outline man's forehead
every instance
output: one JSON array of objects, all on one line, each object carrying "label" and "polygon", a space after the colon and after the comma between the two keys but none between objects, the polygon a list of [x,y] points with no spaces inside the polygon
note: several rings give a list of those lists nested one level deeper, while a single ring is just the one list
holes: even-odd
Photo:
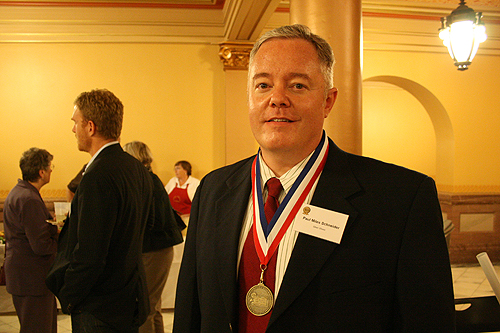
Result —
[{"label": "man's forehead", "polygon": [[261,79],[272,79],[281,78],[287,80],[301,79],[302,80],[311,80],[322,73],[320,64],[313,61],[309,61],[299,62],[289,61],[282,66],[276,66],[274,62],[261,61],[255,62],[250,66],[248,77],[250,81],[255,81]]},{"label": "man's forehead", "polygon": [[[264,73],[279,70],[285,66],[295,72],[303,72],[306,67],[320,67],[320,60],[316,50],[310,42],[300,39],[272,39],[262,44],[252,60],[249,70],[256,74],[261,72]],[[280,63],[280,67],[276,65]]]},{"label": "man's forehead", "polygon": [[[300,55],[304,53],[311,53],[317,55],[317,51],[314,45],[310,41],[300,38],[271,38],[261,44],[259,48],[255,53],[254,58],[260,58],[275,55],[282,55],[283,53],[290,54],[290,56],[296,55]],[[289,52],[294,49],[297,52]]]},{"label": "man's forehead", "polygon": [[74,108],[73,114],[71,119],[74,120],[80,120],[78,119],[84,120],[83,114],[82,113],[80,109],[75,105]]}]

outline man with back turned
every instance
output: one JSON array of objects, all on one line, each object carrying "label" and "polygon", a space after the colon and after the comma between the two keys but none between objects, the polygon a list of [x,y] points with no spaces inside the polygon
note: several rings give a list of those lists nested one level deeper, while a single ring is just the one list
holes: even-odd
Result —
[{"label": "man with back turned", "polygon": [[63,312],[71,314],[73,332],[137,332],[139,326],[145,321],[149,309],[144,270],[141,259],[143,234],[150,214],[153,188],[151,178],[146,169],[139,161],[124,151],[118,141],[122,127],[123,115],[123,106],[120,100],[108,90],[95,90],[80,94],[76,100],[72,119],[74,123],[73,131],[76,136],[79,150],[88,152],[91,156],[71,204],[70,215],[60,234],[58,254],[46,281],[49,287],[59,299]]}]

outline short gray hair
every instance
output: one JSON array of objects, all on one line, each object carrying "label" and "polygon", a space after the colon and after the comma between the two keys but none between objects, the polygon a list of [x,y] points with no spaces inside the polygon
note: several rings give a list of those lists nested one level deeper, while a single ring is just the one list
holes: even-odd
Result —
[{"label": "short gray hair", "polygon": [[53,159],[53,155],[48,152],[47,150],[34,147],[24,152],[23,153],[19,163],[22,174],[23,180],[31,182],[35,182],[41,178],[39,172],[41,170],[49,170]]},{"label": "short gray hair", "polygon": [[330,89],[334,87],[333,80],[335,60],[332,48],[326,40],[319,36],[311,32],[308,26],[298,24],[283,26],[267,32],[261,36],[254,46],[250,54],[249,61],[249,65],[250,67],[256,54],[264,42],[274,38],[289,39],[302,39],[311,43],[316,49],[320,62],[321,67],[325,80],[326,88]]}]

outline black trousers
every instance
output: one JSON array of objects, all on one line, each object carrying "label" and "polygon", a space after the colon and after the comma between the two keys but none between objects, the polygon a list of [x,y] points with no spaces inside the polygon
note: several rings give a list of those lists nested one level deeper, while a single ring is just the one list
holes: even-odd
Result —
[{"label": "black trousers", "polygon": [[72,332],[75,333],[138,333],[138,328],[132,329],[125,331],[118,330],[114,328],[108,324],[100,320],[88,312],[77,312],[75,313],[71,313]]}]

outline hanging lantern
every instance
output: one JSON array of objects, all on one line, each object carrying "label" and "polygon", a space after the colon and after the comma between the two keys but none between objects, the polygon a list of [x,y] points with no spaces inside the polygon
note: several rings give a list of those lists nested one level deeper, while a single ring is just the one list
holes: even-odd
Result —
[{"label": "hanging lantern", "polygon": [[482,16],[481,12],[474,12],[474,10],[465,5],[465,1],[461,0],[459,5],[449,16],[441,18],[442,27],[439,30],[439,37],[443,40],[443,44],[448,48],[449,53],[459,71],[467,70],[478,49],[480,43],[484,42],[487,38],[484,24],[481,20]]}]

